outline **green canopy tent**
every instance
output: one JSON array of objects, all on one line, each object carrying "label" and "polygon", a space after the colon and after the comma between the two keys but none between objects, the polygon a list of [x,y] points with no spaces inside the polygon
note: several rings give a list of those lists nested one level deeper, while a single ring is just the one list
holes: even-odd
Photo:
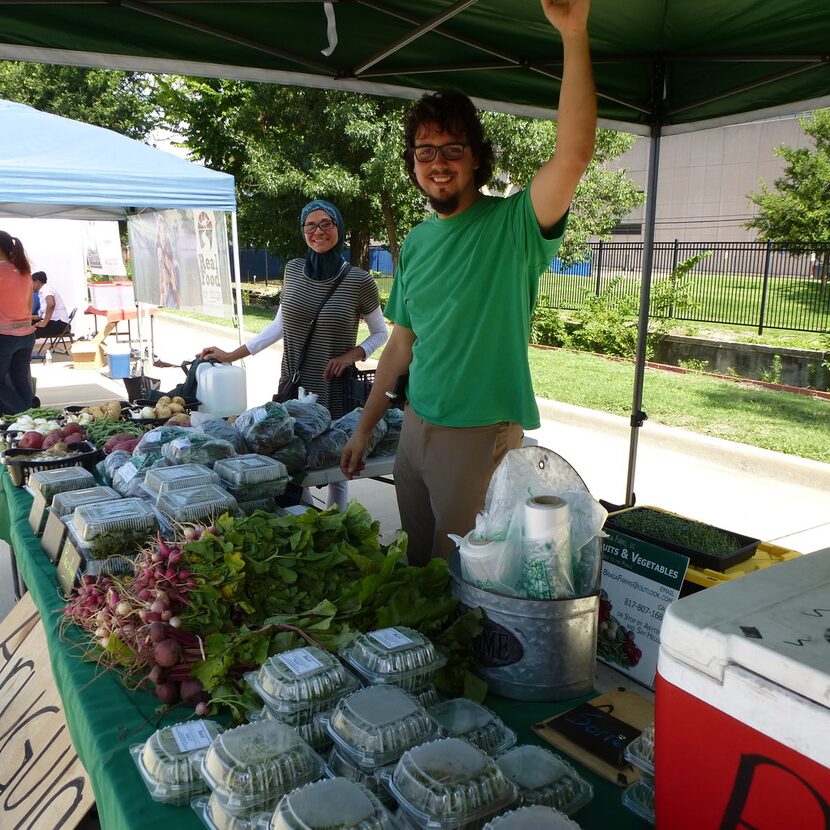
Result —
[{"label": "green canopy tent", "polygon": [[[423,90],[450,87],[466,92],[481,107],[537,117],[554,118],[561,68],[561,43],[533,0],[343,0],[235,0],[0,0],[0,58],[233,78],[416,98]],[[632,503],[638,433],[645,416],[641,409],[660,141],[664,135],[830,106],[830,2],[824,0],[631,0],[593,0],[590,28],[601,124],[651,136],[638,342],[625,503]]]}]

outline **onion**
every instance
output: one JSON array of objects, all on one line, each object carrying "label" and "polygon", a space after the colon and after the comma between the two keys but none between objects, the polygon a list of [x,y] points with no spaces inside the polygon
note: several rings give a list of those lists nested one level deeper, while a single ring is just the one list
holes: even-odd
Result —
[{"label": "onion", "polygon": [[120,616],[125,616],[129,615],[132,609],[130,605],[126,600],[122,600],[116,605],[115,610],[116,614]]}]

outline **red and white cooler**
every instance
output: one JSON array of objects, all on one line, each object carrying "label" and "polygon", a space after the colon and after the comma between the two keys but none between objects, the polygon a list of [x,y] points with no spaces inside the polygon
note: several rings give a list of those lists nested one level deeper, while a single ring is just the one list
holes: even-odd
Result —
[{"label": "red and white cooler", "polygon": [[657,830],[830,830],[830,551],[802,556],[678,600],[669,606],[662,624],[655,698],[655,801]]}]

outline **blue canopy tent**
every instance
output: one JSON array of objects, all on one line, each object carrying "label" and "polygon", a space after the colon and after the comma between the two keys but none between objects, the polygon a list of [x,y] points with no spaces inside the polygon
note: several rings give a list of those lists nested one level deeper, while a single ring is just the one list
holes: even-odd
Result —
[{"label": "blue canopy tent", "polygon": [[12,217],[99,220],[122,220],[141,210],[202,209],[231,213],[237,312],[240,332],[242,327],[242,313],[234,176],[206,168],[107,129],[42,112],[21,104],[0,99],[0,217]]}]

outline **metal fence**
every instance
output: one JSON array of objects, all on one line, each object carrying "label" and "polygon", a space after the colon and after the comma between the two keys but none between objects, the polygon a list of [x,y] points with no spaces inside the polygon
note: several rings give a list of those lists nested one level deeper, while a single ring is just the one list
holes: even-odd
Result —
[{"label": "metal fence", "polygon": [[[692,270],[688,283],[693,305],[685,311],[658,312],[651,304],[650,314],[682,320],[758,327],[759,334],[765,327],[826,333],[830,327],[830,287],[823,287],[822,273],[830,247],[828,243],[795,244],[784,247],[766,243],[717,243],[676,241],[655,243],[652,270],[653,285],[669,278],[678,265],[696,254],[709,253]],[[591,243],[591,255],[587,262],[565,269],[557,261],[541,278],[540,291],[549,307],[574,310],[581,306],[587,294],[601,295],[605,290],[616,296],[639,295],[644,243],[629,242]]]}]

